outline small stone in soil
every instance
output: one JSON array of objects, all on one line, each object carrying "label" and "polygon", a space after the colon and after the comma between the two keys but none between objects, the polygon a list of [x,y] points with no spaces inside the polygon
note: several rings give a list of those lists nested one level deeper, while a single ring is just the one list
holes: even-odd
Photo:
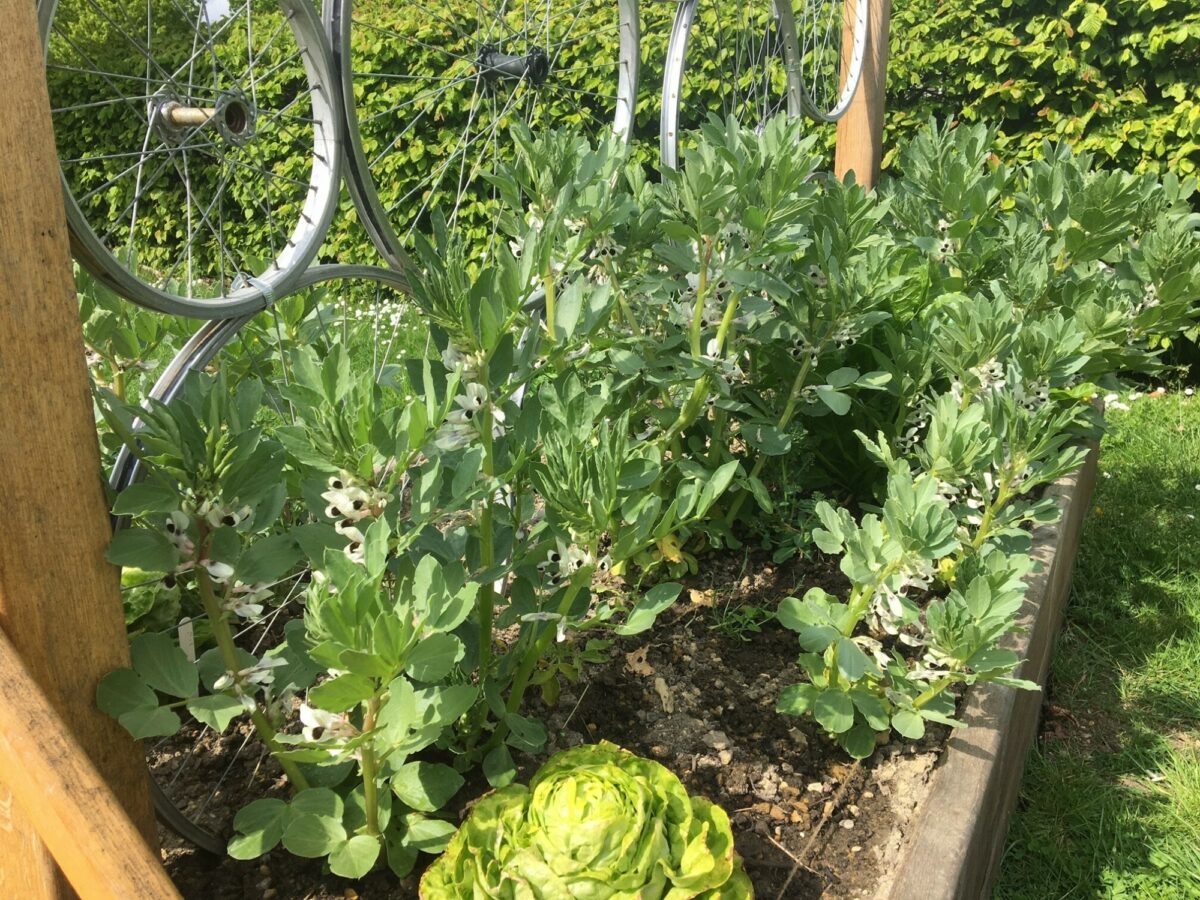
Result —
[{"label": "small stone in soil", "polygon": [[856,853],[861,852],[862,848],[860,845],[855,845],[851,847],[851,853]]},{"label": "small stone in soil", "polygon": [[358,900],[359,896],[356,891],[352,888],[346,888],[343,894],[344,900]]},{"label": "small stone in soil", "polygon": [[722,750],[718,752],[718,758],[722,766],[726,766],[730,764],[732,760],[732,753],[728,750]]},{"label": "small stone in soil", "polygon": [[849,830],[854,828],[854,821],[851,819],[845,819],[839,823],[842,828]]},{"label": "small stone in soil", "polygon": [[862,793],[862,799],[873,799],[875,796],[873,792],[868,790]]},{"label": "small stone in soil", "polygon": [[822,792],[824,785],[820,782],[812,782],[807,785],[807,791],[811,792],[818,793]]},{"label": "small stone in soil", "polygon": [[704,735],[703,739],[706,744],[716,750],[723,750],[729,747],[730,741],[727,735],[721,731],[712,731]]}]

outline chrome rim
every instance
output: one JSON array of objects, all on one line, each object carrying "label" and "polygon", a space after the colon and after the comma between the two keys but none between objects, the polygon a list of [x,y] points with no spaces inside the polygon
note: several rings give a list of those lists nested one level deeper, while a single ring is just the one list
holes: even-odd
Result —
[{"label": "chrome rim", "polygon": [[723,119],[732,116],[745,127],[759,128],[772,116],[782,112],[795,116],[801,113],[801,90],[796,64],[797,54],[795,18],[789,3],[776,4],[769,0],[759,0],[730,4],[714,0],[686,0],[678,7],[668,47],[661,101],[660,154],[664,167],[677,168],[681,138],[701,125],[713,114]]},{"label": "chrome rim", "polygon": [[201,318],[221,318],[253,312],[293,289],[315,256],[337,206],[340,165],[340,102],[320,21],[305,0],[226,0],[220,13],[214,0],[191,7],[174,0],[44,0],[39,7],[47,76],[73,252],[95,276],[125,298],[161,312]]},{"label": "chrome rim", "polygon": [[[818,121],[833,122],[845,115],[856,93],[861,78],[866,48],[869,0],[857,0],[852,23],[846,21],[846,4],[840,0],[807,0],[801,7],[799,27],[799,68],[805,112]],[[851,42],[848,65],[844,80],[842,70],[847,34]]]}]

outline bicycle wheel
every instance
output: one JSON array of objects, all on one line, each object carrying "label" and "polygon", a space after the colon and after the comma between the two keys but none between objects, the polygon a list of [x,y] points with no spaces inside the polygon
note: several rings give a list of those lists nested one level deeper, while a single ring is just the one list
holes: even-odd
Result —
[{"label": "bicycle wheel", "polygon": [[870,0],[857,0],[852,21],[847,16],[847,5],[841,0],[803,0],[798,28],[800,76],[804,109],[815,120],[832,123],[845,114],[856,92],[862,73],[866,44]]},{"label": "bicycle wheel", "polygon": [[256,311],[291,290],[316,254],[339,198],[341,106],[319,17],[304,0],[209,0],[193,4],[170,0],[43,0],[39,6],[47,78],[73,250],[79,262],[119,295],[160,312],[203,318],[221,318]]},{"label": "bicycle wheel", "polygon": [[628,140],[635,108],[639,63],[639,26],[637,0],[468,0],[426,0],[393,8],[376,0],[333,0],[327,12],[335,63],[341,73],[349,149],[349,182],[361,217],[382,255],[395,267],[404,267],[404,248],[413,230],[424,226],[431,209],[440,209],[446,218],[484,243],[494,231],[495,190],[486,178],[508,151],[508,127],[520,121],[535,129],[574,124],[599,133],[610,129]]},{"label": "bicycle wheel", "polygon": [[769,117],[781,112],[794,116],[801,113],[800,83],[795,70],[796,46],[795,20],[790,1],[759,0],[725,3],[720,0],[685,0],[678,7],[670,38],[662,88],[660,150],[662,163],[668,168],[677,168],[680,138],[701,125],[712,113],[724,118],[731,116],[747,127],[761,127]]},{"label": "bicycle wheel", "polygon": [[[245,784],[235,780],[270,765],[268,754],[249,728],[235,725],[222,735],[190,719],[178,735],[147,746],[154,803],[159,820],[186,841],[206,851],[223,855],[236,807],[256,798],[254,792],[272,781],[257,776]],[[299,343],[273,310],[264,313],[208,322],[202,325],[168,364],[148,395],[168,405],[178,396],[190,374],[215,365],[242,364],[250,374],[270,384],[286,381],[287,373],[280,363],[279,347]],[[252,653],[262,651],[269,636],[275,638],[288,620],[302,615],[303,571],[298,571],[270,587],[276,594],[259,620],[242,622],[235,636],[238,647]],[[302,274],[297,291],[338,282],[355,284],[360,295],[365,288],[378,302],[384,293],[398,295],[407,291],[407,282],[397,273],[372,266],[316,266]],[[109,484],[117,493],[140,479],[140,464],[128,448],[122,448],[113,466]],[[335,303],[326,304],[323,313],[317,298],[307,321],[311,326],[310,340],[330,339],[334,328]],[[204,618],[202,614],[189,618],[180,609],[166,627],[155,628],[185,643],[180,632],[196,627]],[[268,390],[266,416],[287,420],[287,405]],[[126,591],[153,590],[161,586],[160,580],[125,586]],[[225,359],[221,351],[234,344],[239,352]],[[114,519],[114,530],[125,524],[119,519]]]}]

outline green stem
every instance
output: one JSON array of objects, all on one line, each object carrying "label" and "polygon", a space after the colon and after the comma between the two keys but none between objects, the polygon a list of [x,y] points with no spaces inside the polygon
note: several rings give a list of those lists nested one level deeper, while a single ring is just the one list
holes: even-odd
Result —
[{"label": "green stem", "polygon": [[[486,677],[491,668],[495,600],[492,582],[487,580],[480,588],[476,603],[477,622],[479,627],[479,670],[482,677]],[[480,516],[480,548],[482,561],[485,572],[491,571],[495,562],[493,524],[493,511],[494,493],[490,491],[483,504]],[[482,441],[484,452],[481,469],[490,482],[494,476],[494,451],[491,408],[485,407],[482,423]]]},{"label": "green stem", "polygon": [[994,501],[990,502],[985,509],[980,521],[976,534],[971,543],[970,548],[972,552],[976,552],[980,549],[987,538],[996,514],[1010,501],[1009,488],[1012,479],[1007,475],[1000,480]]},{"label": "green stem", "polygon": [[[673,448],[677,446],[675,442],[680,434],[696,420],[705,404],[711,381],[710,375],[704,374],[697,380],[689,397],[682,408],[679,415],[664,436],[664,443],[671,444]],[[716,337],[717,345],[717,356],[720,356],[724,348],[724,343],[732,324],[736,312],[738,300],[735,292],[727,303]],[[693,353],[697,358],[701,355],[698,351],[699,331],[694,331]],[[693,323],[694,327],[698,326],[698,317]]]},{"label": "green stem", "polygon": [[[372,836],[380,835],[378,812],[379,804],[377,778],[377,761],[373,738],[369,738],[362,746],[361,755],[361,765],[363,781],[366,824],[367,833]],[[369,735],[374,730],[379,707],[379,698],[373,697],[365,703],[363,719],[363,733]]]},{"label": "green stem", "polygon": [[[788,400],[776,426],[780,430],[785,429],[797,411],[802,391],[808,374],[811,368],[812,356],[807,354],[790,389]],[[735,497],[725,519],[725,526],[731,527],[748,493],[743,491]],[[760,455],[751,470],[749,478],[757,478],[765,465],[766,457]]]},{"label": "green stem", "polygon": [[119,365],[113,364],[113,391],[116,397],[123,402],[126,398],[126,375],[124,370]]},{"label": "green stem", "polygon": [[947,675],[930,685],[925,691],[920,694],[914,702],[914,708],[919,709],[926,705],[934,699],[955,681],[953,676]]},{"label": "green stem", "polygon": [[552,272],[546,271],[542,278],[545,297],[545,306],[546,320],[547,340],[551,345],[556,342],[555,319],[556,302],[555,281]]},{"label": "green stem", "polygon": [[[555,623],[546,623],[545,629],[531,646],[525,648],[522,656],[520,665],[514,676],[506,706],[507,713],[516,713],[521,707],[524,695],[537,664],[545,653],[556,633]],[[560,616],[565,617],[583,586],[590,583],[593,569],[589,566],[574,576],[566,591],[557,611]],[[489,751],[502,743],[509,730],[506,722],[500,722],[484,750]]]},{"label": "green stem", "polygon": [[[202,565],[196,565],[197,580],[202,603],[209,620],[211,629],[226,669],[240,690],[242,684],[239,662],[232,634],[221,604],[216,596],[210,576]],[[275,731],[257,704],[249,715],[259,738],[277,759],[295,790],[303,790],[309,787],[307,781],[293,761],[281,757],[284,748],[275,740]],[[204,546],[207,531],[200,525],[200,546]]]},{"label": "green stem", "polygon": [[700,240],[700,261],[696,297],[691,324],[690,335],[691,351],[693,358],[699,358],[702,354],[701,340],[703,315],[708,283],[708,268],[711,258],[713,245],[710,238],[705,237]]}]

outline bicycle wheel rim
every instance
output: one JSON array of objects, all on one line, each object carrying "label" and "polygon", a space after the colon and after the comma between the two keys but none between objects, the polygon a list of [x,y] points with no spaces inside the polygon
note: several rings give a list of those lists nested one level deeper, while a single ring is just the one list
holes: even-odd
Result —
[{"label": "bicycle wheel rim", "polygon": [[[801,86],[796,71],[796,36],[794,16],[790,4],[764,0],[734,4],[737,15],[722,22],[723,6],[716,0],[685,0],[677,9],[668,47],[661,98],[660,157],[664,168],[678,168],[681,136],[702,124],[709,113],[723,117],[732,116],[746,127],[759,128],[773,115],[786,112],[791,117],[801,114]],[[720,71],[715,85],[701,85],[701,76],[708,67]]]},{"label": "bicycle wheel rim", "polygon": [[[846,6],[841,0],[804,0],[799,25],[799,72],[804,110],[810,117],[823,122],[835,122],[846,113],[857,91],[861,78],[865,57],[870,0],[857,0],[852,23],[844,21]],[[848,31],[851,42],[850,53],[847,59],[844,45]]]},{"label": "bicycle wheel rim", "polygon": [[[541,31],[527,24],[515,34],[502,34],[495,8],[474,4],[482,23],[467,34],[446,37],[444,46],[355,19],[355,0],[334,0],[327,9],[327,24],[341,81],[348,150],[348,183],[360,217],[383,258],[401,271],[408,265],[404,249],[413,230],[421,228],[431,209],[439,208],[453,224],[468,197],[475,208],[466,217],[477,230],[486,231],[488,191],[484,177],[506,153],[507,125],[517,121],[552,124],[554,108],[573,107],[581,121],[595,130],[608,129],[628,141],[633,127],[639,71],[640,25],[636,0],[568,0],[557,5],[570,16],[552,16],[553,0],[502,5],[504,22],[533,7],[543,10]],[[447,74],[436,76],[372,70],[356,50],[355,35],[365,29],[441,61]],[[418,149],[408,136],[436,116],[434,105],[451,93],[468,104],[455,114],[466,128],[435,126],[434,147],[449,146],[424,179],[397,159]],[[604,96],[581,88],[570,93],[561,80],[590,66],[611,76],[615,84]],[[503,43],[508,50],[524,50],[525,65],[513,60],[518,54],[502,54],[511,73],[499,77],[480,69],[483,49]],[[588,39],[602,41],[616,56],[610,63],[577,63],[580,51],[572,46]],[[448,18],[419,4],[408,7],[449,32],[457,25]],[[589,34],[577,28],[587,12],[607,15],[612,21]],[[389,85],[413,82],[401,103],[381,100]],[[540,50],[549,67],[533,84],[533,52]],[[537,115],[519,116],[529,104]],[[429,88],[440,77],[446,84]],[[539,106],[539,96],[552,98]],[[579,102],[585,96],[594,106]]]},{"label": "bicycle wheel rim", "polygon": [[305,0],[245,0],[218,20],[198,11],[196,22],[184,21],[177,0],[145,0],[145,23],[130,19],[130,10],[102,0],[43,0],[39,12],[71,244],[77,259],[98,279],[126,299],[164,313],[210,319],[252,313],[294,288],[317,252],[337,205],[340,176],[340,102],[320,21]]}]

